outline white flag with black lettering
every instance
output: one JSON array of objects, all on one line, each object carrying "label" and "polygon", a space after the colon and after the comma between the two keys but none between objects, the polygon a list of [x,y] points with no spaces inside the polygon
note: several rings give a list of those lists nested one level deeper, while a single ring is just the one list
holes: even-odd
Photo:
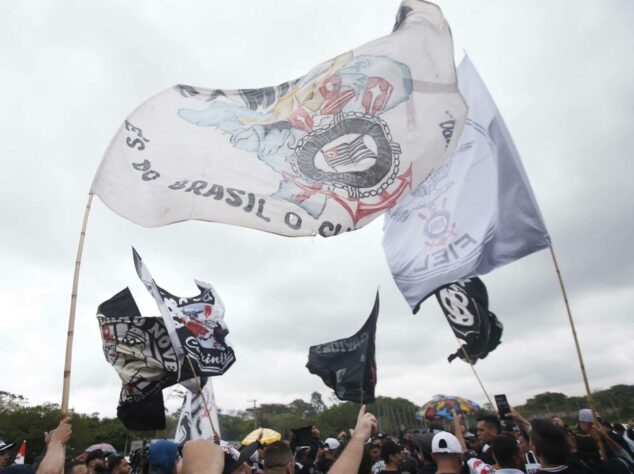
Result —
[{"label": "white flag with black lettering", "polygon": [[129,115],[109,144],[90,190],[115,212],[137,224],[153,227],[192,219],[227,223],[290,236],[335,235],[362,227],[386,211],[441,165],[454,148],[466,117],[466,107],[457,87],[451,33],[439,7],[421,0],[403,0],[394,32],[316,66],[303,76],[274,87],[255,89],[210,89],[179,85],[155,95]]},{"label": "white flag with black lettering", "polygon": [[397,285],[415,313],[421,302],[438,288],[452,282],[487,273],[498,267],[550,246],[550,239],[514,143],[492,98],[469,58],[465,57],[458,68],[458,85],[469,107],[468,117],[457,147],[444,165],[386,214],[383,245],[387,260]]}]

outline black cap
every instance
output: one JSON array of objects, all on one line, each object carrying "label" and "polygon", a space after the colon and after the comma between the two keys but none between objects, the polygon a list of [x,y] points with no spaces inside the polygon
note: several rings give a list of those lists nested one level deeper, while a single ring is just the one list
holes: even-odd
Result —
[{"label": "black cap", "polygon": [[99,449],[95,449],[91,451],[90,451],[86,458],[85,463],[87,464],[91,461],[95,459],[103,459],[107,458],[103,450]]},{"label": "black cap", "polygon": [[223,474],[229,474],[235,470],[240,466],[254,454],[258,447],[258,443],[259,442],[255,441],[248,445],[241,450],[237,459],[234,459],[232,455],[225,451],[225,465],[223,470]]}]

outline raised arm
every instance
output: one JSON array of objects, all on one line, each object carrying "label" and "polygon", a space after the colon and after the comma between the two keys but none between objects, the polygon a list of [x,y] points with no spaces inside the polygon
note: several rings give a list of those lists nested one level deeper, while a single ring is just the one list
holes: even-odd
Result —
[{"label": "raised arm", "polygon": [[357,472],[361,463],[366,442],[376,430],[377,422],[374,415],[366,411],[366,407],[364,404],[360,409],[356,425],[352,434],[350,440],[344,450],[329,471],[329,474],[349,474]]},{"label": "raised arm", "polygon": [[65,450],[66,444],[69,440],[72,434],[72,428],[70,422],[70,418],[66,417],[60,421],[59,425],[52,431],[45,434],[45,441],[48,439],[46,453],[38,467],[36,474],[63,474],[65,458]]}]

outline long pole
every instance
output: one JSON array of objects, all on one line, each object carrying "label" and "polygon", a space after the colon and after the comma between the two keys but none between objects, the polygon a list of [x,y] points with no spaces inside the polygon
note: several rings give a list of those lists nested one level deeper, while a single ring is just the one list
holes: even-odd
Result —
[{"label": "long pole", "polygon": [[71,299],[66,345],[63,387],[61,409],[61,417],[65,418],[68,414],[70,382],[72,358],[72,351],[74,331],[78,285],[80,268],[87,223],[93,197],[93,193],[89,193],[82,224],[74,272]]},{"label": "long pole", "polygon": [[475,376],[487,399],[493,410],[495,410],[495,405],[493,405],[492,401],[479,376],[472,362],[460,340],[456,336],[456,339],[461,346],[461,349],[466,360],[470,364],[471,369]]},{"label": "long pole", "polygon": [[[551,245],[550,251],[559,282],[567,313],[578,357],[580,367],[586,391],[586,394],[589,405],[592,412],[593,422],[596,427],[600,426],[595,414],[596,410],[594,400],[592,396],[584,363],[579,343],[573,318],[571,312],[565,288],[561,274],[553,248]],[[599,440],[599,446],[602,459],[606,459],[606,454],[605,447],[600,437]]]}]

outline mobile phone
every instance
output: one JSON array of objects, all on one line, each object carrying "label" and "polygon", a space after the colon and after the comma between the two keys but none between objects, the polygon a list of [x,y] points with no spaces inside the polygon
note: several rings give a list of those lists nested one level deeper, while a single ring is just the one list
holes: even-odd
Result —
[{"label": "mobile phone", "polygon": [[525,456],[526,463],[525,466],[525,470],[527,474],[534,474],[540,470],[541,466],[537,459],[532,451],[528,451]]},{"label": "mobile phone", "polygon": [[497,406],[500,419],[504,420],[509,412],[510,414],[510,406],[508,402],[507,398],[505,394],[501,394],[499,395],[495,395],[494,398]]}]

